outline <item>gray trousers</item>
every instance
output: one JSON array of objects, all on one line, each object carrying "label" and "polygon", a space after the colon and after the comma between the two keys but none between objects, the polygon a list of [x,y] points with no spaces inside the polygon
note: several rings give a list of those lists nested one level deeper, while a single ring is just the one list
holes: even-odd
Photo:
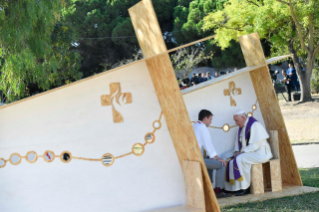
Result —
[{"label": "gray trousers", "polygon": [[221,162],[214,159],[210,159],[204,158],[204,161],[209,175],[212,183],[213,181],[212,177],[213,173],[213,170],[216,169],[216,178],[215,187],[218,187],[223,188],[225,177],[225,167],[224,165],[223,167]]}]

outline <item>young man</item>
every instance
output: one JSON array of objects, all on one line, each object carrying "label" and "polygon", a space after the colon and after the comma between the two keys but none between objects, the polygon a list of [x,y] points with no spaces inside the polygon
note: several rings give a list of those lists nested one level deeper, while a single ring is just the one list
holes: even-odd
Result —
[{"label": "young man", "polygon": [[206,150],[206,152],[207,158],[204,157],[204,161],[211,179],[212,182],[212,172],[215,168],[216,170],[216,176],[215,193],[217,198],[228,197],[233,196],[230,194],[226,194],[220,191],[222,187],[223,189],[223,185],[225,177],[225,168],[226,162],[222,159],[219,158],[212,143],[211,138],[209,132],[207,128],[211,123],[213,114],[210,111],[206,110],[201,110],[198,116],[198,121],[195,123],[193,125],[194,130],[197,141],[203,156],[204,156],[204,150]]}]

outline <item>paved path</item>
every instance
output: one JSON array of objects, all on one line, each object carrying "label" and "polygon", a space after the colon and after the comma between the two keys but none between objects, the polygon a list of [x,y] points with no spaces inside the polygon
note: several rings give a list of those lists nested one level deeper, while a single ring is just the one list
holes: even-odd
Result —
[{"label": "paved path", "polygon": [[294,152],[298,167],[301,168],[308,168],[319,167],[319,145],[317,144],[315,145],[300,145],[292,146]]}]

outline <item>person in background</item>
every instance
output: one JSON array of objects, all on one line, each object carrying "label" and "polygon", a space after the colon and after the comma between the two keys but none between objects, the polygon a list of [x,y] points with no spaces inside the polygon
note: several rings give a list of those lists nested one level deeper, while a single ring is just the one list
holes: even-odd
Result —
[{"label": "person in background", "polygon": [[190,85],[193,86],[193,85],[197,85],[199,82],[199,78],[195,75],[197,74],[193,73],[193,77],[191,79]]},{"label": "person in background", "polygon": [[186,73],[184,76],[184,79],[182,80],[183,84],[184,89],[185,88],[189,87],[190,82],[189,77],[188,79]]},{"label": "person in background", "polygon": [[230,74],[230,71],[227,71],[226,74]]},{"label": "person in background", "polygon": [[238,68],[236,67],[235,66],[234,71],[238,71]]},{"label": "person in background", "polygon": [[298,92],[298,85],[297,76],[295,68],[294,68],[292,63],[289,63],[289,67],[287,71],[286,70],[286,74],[290,76],[291,80],[292,88],[294,88],[296,92],[297,90]]},{"label": "person in background", "polygon": [[213,78],[211,77],[209,72],[207,72],[206,75],[207,80],[211,80]]},{"label": "person in background", "polygon": [[284,71],[283,69],[282,74],[284,77],[282,81],[284,83],[286,91],[288,95],[288,101],[291,101],[291,89],[292,85],[291,83],[291,79],[289,75],[287,75],[285,69]]},{"label": "person in background", "polygon": [[207,81],[207,79],[205,73],[202,73],[202,76],[203,82]]},{"label": "person in background", "polygon": [[203,82],[202,73],[198,73],[199,83],[202,83]]},{"label": "person in background", "polygon": [[215,72],[215,78],[218,78],[219,76],[219,72]]}]

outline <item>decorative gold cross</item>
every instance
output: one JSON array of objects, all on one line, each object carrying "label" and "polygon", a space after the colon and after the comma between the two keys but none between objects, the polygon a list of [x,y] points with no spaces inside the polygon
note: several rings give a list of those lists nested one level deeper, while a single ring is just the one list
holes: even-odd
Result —
[{"label": "decorative gold cross", "polygon": [[121,93],[121,88],[120,83],[111,83],[110,86],[111,95],[102,95],[101,98],[101,102],[102,106],[108,106],[112,105],[113,117],[114,124],[115,123],[120,123],[124,121],[122,115],[115,109],[124,104],[128,104],[132,103],[132,94],[130,93]]},{"label": "decorative gold cross", "polygon": [[235,100],[231,97],[237,95],[241,95],[242,91],[241,93],[241,88],[236,88],[235,84],[232,80],[230,83],[229,81],[229,89],[225,89],[224,91],[224,95],[226,96],[230,96],[230,102],[231,106],[235,106],[237,105]]}]

